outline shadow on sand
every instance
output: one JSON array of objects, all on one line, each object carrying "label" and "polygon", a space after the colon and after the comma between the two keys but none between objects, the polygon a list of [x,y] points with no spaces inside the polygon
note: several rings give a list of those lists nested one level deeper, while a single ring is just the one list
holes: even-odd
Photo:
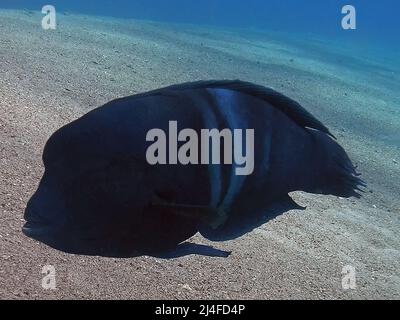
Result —
[{"label": "shadow on sand", "polygon": [[[202,235],[209,240],[217,242],[230,241],[239,238],[269,222],[279,216],[291,210],[305,210],[305,208],[299,205],[288,196],[272,204],[268,209],[260,211],[255,211],[244,216],[232,217],[230,219],[223,228],[213,230],[212,228],[203,227],[199,230]],[[197,255],[218,258],[227,258],[231,255],[232,251],[227,251],[219,249],[209,245],[198,244],[190,242],[183,242],[176,247],[170,250],[157,253],[144,253],[137,252],[125,258],[136,257],[146,255],[163,259],[172,259],[192,255]]]}]

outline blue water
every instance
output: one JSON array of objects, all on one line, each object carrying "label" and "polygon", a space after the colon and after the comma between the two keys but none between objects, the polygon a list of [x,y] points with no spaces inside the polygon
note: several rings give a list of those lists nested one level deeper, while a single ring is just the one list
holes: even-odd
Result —
[{"label": "blue water", "polygon": [[[245,0],[117,0],[24,0],[0,0],[0,7],[11,8],[24,8],[39,10],[45,4],[55,5],[58,10],[97,15],[107,15],[117,17],[143,19],[170,22],[214,25],[245,28],[255,28],[294,33],[309,33],[318,34],[324,37],[341,38],[355,42],[366,43],[377,47],[382,46],[398,51],[400,47],[400,1],[396,0]],[[347,4],[355,5],[357,12],[357,30],[346,31],[341,28],[341,8]]]}]

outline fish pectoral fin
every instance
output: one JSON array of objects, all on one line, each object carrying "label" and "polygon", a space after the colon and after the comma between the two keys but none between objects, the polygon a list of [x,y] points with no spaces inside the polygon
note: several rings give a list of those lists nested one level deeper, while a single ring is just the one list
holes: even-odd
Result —
[{"label": "fish pectoral fin", "polygon": [[154,208],[171,209],[175,214],[193,219],[197,219],[210,226],[214,229],[216,229],[225,223],[228,218],[227,213],[223,209],[219,208],[218,209],[208,206],[193,205],[179,204],[175,203],[167,202],[159,197],[154,195],[151,205]]}]

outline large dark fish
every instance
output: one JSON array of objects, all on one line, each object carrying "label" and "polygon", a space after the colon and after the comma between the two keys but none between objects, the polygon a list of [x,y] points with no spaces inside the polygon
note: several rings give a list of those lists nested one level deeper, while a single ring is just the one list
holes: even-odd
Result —
[{"label": "large dark fish", "polygon": [[[226,239],[238,236],[224,231],[236,229],[247,231],[247,217],[258,215],[276,201],[290,201],[289,192],[300,190],[313,193],[330,194],[344,197],[359,196],[357,190],[363,185],[347,155],[325,126],[296,102],[268,88],[240,81],[204,81],[173,86],[113,101],[91,112],[57,131],[48,141],[43,154],[45,172],[38,189],[29,202],[25,214],[26,223],[23,229],[25,234],[60,250],[72,253],[123,256],[138,252],[145,253],[173,248],[199,231],[209,239]],[[146,159],[146,151],[151,143],[146,141],[148,131],[158,127],[168,133],[169,121],[177,121],[179,129],[191,128],[200,134],[200,129],[254,129],[254,172],[249,175],[235,175],[236,165],[150,165]]]}]

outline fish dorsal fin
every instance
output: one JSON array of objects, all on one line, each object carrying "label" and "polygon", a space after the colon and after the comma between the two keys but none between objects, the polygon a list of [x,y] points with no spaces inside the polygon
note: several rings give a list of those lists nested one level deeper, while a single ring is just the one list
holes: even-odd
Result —
[{"label": "fish dorsal fin", "polygon": [[325,126],[317,119],[297,102],[270,88],[248,82],[237,80],[224,80],[220,81],[214,80],[209,81],[205,81],[191,82],[167,87],[156,91],[171,90],[206,89],[204,88],[217,89],[224,89],[236,91],[247,94],[265,101],[282,112],[300,126],[304,128],[308,127],[325,133],[335,138],[330,132],[328,128]]}]

